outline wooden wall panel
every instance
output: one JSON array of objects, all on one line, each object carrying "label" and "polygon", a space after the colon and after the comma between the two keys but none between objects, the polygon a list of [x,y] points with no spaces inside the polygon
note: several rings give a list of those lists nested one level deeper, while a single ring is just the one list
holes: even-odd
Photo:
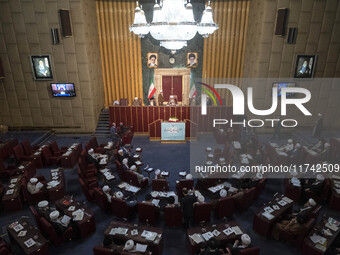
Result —
[{"label": "wooden wall panel", "polygon": [[131,1],[120,0],[114,1],[98,0],[96,3],[97,17],[102,64],[102,68],[104,80],[105,102],[106,106],[111,105],[113,101],[122,98],[128,98],[129,102],[132,102],[134,97],[138,97],[142,98],[142,79],[141,56],[141,43],[139,38],[129,31],[129,25],[133,23],[135,2]]},{"label": "wooden wall panel", "polygon": [[[208,79],[207,82],[214,83],[220,78],[238,78],[242,77],[246,37],[248,21],[249,5],[249,0],[228,0],[224,1],[212,1],[211,5],[213,9],[214,21],[219,25],[219,29],[212,35],[204,39],[203,64],[202,79]],[[231,98],[227,90],[217,89],[218,92],[222,98],[226,98],[228,107],[231,105]]]}]

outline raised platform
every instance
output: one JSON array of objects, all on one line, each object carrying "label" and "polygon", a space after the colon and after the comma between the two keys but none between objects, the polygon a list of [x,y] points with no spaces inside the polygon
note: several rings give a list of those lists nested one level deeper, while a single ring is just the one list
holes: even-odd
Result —
[{"label": "raised platform", "polygon": [[[212,122],[214,118],[230,119],[232,115],[232,108],[223,106],[207,106],[207,115],[203,116],[201,114],[201,106],[110,106],[109,110],[110,118],[110,127],[113,121],[117,124],[121,122],[128,125],[132,125],[136,134],[140,133],[149,134],[151,125],[157,121],[167,121],[171,117],[177,117],[181,121],[188,121],[192,124],[197,126],[197,132],[212,132],[213,130]],[[150,139],[157,136],[150,136]],[[160,133],[157,137],[161,138]]]}]

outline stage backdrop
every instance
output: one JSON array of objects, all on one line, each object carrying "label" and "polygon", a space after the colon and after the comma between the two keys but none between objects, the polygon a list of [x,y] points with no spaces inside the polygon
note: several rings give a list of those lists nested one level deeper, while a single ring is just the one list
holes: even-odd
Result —
[{"label": "stage backdrop", "polygon": [[[147,67],[147,52],[158,52],[158,68],[185,68],[186,53],[191,52],[198,52],[198,66],[191,69],[191,80],[198,78],[237,78],[242,77],[242,71],[244,60],[244,53],[247,30],[249,6],[249,0],[216,0],[211,3],[214,13],[214,19],[220,28],[209,38],[204,39],[198,34],[188,42],[188,46],[176,52],[175,57],[175,64],[169,64],[170,51],[159,46],[159,42],[155,40],[149,35],[142,39],[130,32],[129,27],[133,22],[135,1],[116,0],[118,1],[96,0],[97,14],[105,92],[105,104],[110,105],[115,100],[122,98],[128,98],[130,104],[134,97],[143,98],[144,104],[148,104],[147,94],[153,75],[154,69]],[[204,1],[193,2],[195,20],[200,20],[204,7]],[[142,2],[147,21],[151,21],[150,12],[154,5],[150,2]],[[220,90],[220,94],[224,99],[228,99],[227,90]],[[226,103],[231,106],[231,100]]]}]

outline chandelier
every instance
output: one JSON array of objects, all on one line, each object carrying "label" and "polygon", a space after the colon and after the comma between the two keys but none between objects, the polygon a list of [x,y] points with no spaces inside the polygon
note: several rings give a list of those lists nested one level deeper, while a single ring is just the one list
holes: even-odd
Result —
[{"label": "chandelier", "polygon": [[197,32],[205,38],[218,29],[218,25],[214,23],[213,19],[212,10],[210,6],[210,1],[208,2],[202,15],[201,22],[197,23],[194,19],[192,3],[186,0],[160,0],[159,5],[156,0],[153,9],[153,18],[151,23],[147,23],[142,6],[139,6],[138,1],[135,10],[134,23],[129,27],[130,31],[142,38],[149,33],[154,38],[160,42],[160,46],[170,50],[175,51],[187,46],[187,41],[193,39]]}]

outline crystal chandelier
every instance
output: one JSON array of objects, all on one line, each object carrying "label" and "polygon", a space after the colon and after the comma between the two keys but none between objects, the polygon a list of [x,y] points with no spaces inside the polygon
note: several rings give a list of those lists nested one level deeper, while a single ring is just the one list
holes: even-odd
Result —
[{"label": "crystal chandelier", "polygon": [[153,18],[151,23],[147,23],[142,6],[139,6],[138,1],[135,10],[134,22],[130,27],[130,32],[133,32],[137,35],[142,38],[147,34],[150,33],[153,38],[160,41],[160,46],[170,50],[175,51],[187,46],[187,41],[192,39],[198,31],[203,37],[207,37],[218,29],[218,25],[214,23],[213,19],[212,10],[210,6],[210,1],[208,2],[202,15],[201,22],[197,23],[194,19],[192,3],[186,0],[160,0],[159,5],[156,0],[153,10]]}]

